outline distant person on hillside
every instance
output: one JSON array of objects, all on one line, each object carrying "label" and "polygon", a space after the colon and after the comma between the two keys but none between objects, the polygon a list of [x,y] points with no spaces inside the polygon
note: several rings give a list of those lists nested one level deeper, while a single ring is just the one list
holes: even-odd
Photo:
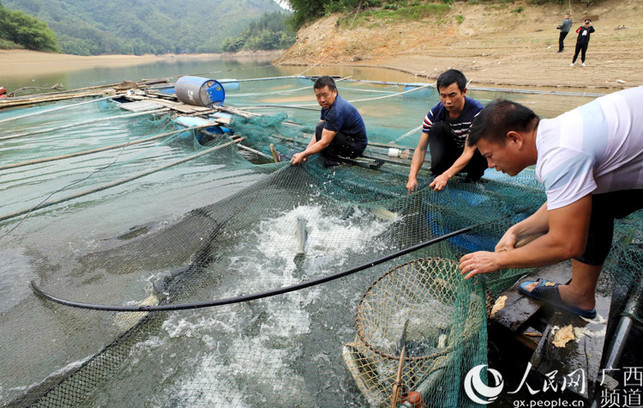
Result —
[{"label": "distant person on hillside", "polygon": [[[541,278],[520,283],[519,289],[528,296],[553,304],[559,308],[587,318],[595,318],[595,291],[599,276],[612,245],[614,221],[643,208],[643,86],[609,94],[552,119],[541,119],[529,108],[509,100],[497,100],[487,105],[472,124],[468,142],[475,145],[488,161],[490,167],[512,176],[533,165],[538,179],[545,187],[547,200],[534,214],[510,227],[496,245],[494,252],[479,251],[461,257],[460,269],[466,278],[503,269],[539,267],[571,259],[572,278],[570,284],[562,284]],[[516,247],[518,241],[529,236],[538,236],[524,246]]]},{"label": "distant person on hillside", "polygon": [[440,97],[440,102],[429,111],[424,119],[421,136],[414,153],[406,187],[409,193],[415,192],[418,185],[417,175],[425,159],[427,147],[431,155],[431,164],[430,171],[437,176],[428,186],[437,191],[443,190],[449,179],[461,172],[467,172],[466,181],[479,181],[487,167],[487,163],[474,146],[469,146],[465,144],[472,121],[483,108],[482,104],[476,100],[466,97],[466,78],[462,72],[452,69],[444,72],[438,77],[436,86]]},{"label": "distant person on hillside", "polygon": [[592,24],[591,19],[586,18],[583,25],[578,28],[575,32],[578,34],[575,51],[572,62],[569,66],[574,66],[580,51],[581,57],[582,66],[585,66],[586,51],[587,51],[591,33],[596,32]]},{"label": "distant person on hillside", "polygon": [[361,116],[357,109],[339,95],[333,78],[328,76],[321,76],[314,83],[314,91],[318,102],[321,107],[321,116],[314,135],[305,150],[292,156],[291,164],[296,165],[306,161],[309,156],[319,153],[323,159],[325,168],[339,165],[343,158],[353,158],[361,155],[368,143],[365,125]]},{"label": "distant person on hillside", "polygon": [[572,24],[572,19],[571,19],[569,14],[565,14],[562,24],[556,28],[560,30],[559,41],[559,50],[556,52],[560,53],[563,52],[564,48],[564,40],[568,34],[571,28]]}]

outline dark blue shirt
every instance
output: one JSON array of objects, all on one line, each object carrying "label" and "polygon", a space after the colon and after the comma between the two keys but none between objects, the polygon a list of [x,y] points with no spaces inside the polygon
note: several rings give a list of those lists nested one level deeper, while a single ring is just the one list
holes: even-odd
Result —
[{"label": "dark blue shirt", "polygon": [[470,127],[473,120],[483,108],[482,104],[476,100],[465,96],[465,103],[462,111],[456,119],[450,119],[449,114],[441,101],[431,109],[427,114],[423,122],[422,131],[428,134],[431,127],[436,123],[442,121],[446,121],[449,125],[454,136],[456,145],[461,148],[463,148]]},{"label": "dark blue shirt", "polygon": [[332,106],[327,110],[322,107],[320,119],[325,121],[324,128],[330,131],[336,132],[352,138],[356,141],[365,144],[367,143],[367,138],[365,125],[361,116],[357,109],[338,94]]}]

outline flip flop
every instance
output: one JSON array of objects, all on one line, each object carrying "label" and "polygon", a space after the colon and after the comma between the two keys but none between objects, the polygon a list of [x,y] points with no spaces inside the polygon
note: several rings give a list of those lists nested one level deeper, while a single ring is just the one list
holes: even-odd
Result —
[{"label": "flip flop", "polygon": [[559,284],[543,278],[539,278],[535,281],[538,285],[531,291],[525,288],[535,282],[534,281],[525,281],[519,284],[519,290],[524,294],[535,299],[542,301],[569,312],[585,318],[591,319],[595,318],[597,313],[595,309],[589,310],[578,308],[563,301],[560,296],[558,288]]}]

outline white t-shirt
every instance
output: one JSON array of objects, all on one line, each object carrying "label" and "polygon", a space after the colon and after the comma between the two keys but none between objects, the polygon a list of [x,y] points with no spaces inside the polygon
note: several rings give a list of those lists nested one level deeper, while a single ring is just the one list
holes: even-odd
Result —
[{"label": "white t-shirt", "polygon": [[545,186],[548,210],[559,208],[570,204],[590,193],[597,194],[620,190],[643,189],[643,86],[609,94],[552,119],[544,119],[539,122],[536,139],[538,158],[536,165],[536,174],[539,181]]}]

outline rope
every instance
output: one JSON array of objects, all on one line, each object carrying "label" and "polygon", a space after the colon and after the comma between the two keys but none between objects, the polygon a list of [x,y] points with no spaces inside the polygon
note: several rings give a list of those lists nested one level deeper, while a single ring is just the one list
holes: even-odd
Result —
[{"label": "rope", "polygon": [[67,105],[54,108],[47,110],[35,112],[30,113],[19,116],[11,117],[0,120],[0,124],[1,123],[12,120],[19,119],[36,115],[40,115],[68,108],[104,100],[109,99],[114,97],[112,96],[104,97],[74,104]]},{"label": "rope", "polygon": [[132,145],[140,144],[158,139],[166,136],[170,136],[174,134],[197,129],[201,129],[213,126],[212,123],[208,125],[201,125],[172,131],[149,137],[132,141],[109,146],[88,150],[52,157],[37,159],[10,164],[0,166],[0,170],[15,168],[59,160],[86,155]]},{"label": "rope", "polygon": [[[601,93],[582,92],[560,91],[534,90],[490,87],[468,87],[469,90],[495,92],[525,94],[536,94],[566,96],[599,97],[605,95]],[[395,82],[353,79],[347,79],[346,81],[360,82],[390,85],[399,85],[403,86],[410,85],[416,85],[420,83]],[[432,84],[427,84],[428,87],[436,87]]]},{"label": "rope", "polygon": [[77,126],[81,126],[89,124],[93,124],[118,119],[129,118],[144,115],[166,112],[170,110],[169,108],[163,108],[150,111],[129,114],[116,116],[100,119],[96,119],[79,122],[74,123],[51,128],[38,130],[30,132],[0,137],[0,141],[3,140],[7,140],[27,136],[59,130],[70,128]]},{"label": "rope", "polygon": [[410,130],[404,134],[398,137],[390,142],[391,144],[396,143],[403,139],[404,139],[409,136],[422,129],[422,126],[419,126],[415,128]]},{"label": "rope", "polygon": [[[423,86],[419,86],[409,90],[377,97],[358,99],[347,101],[350,103],[360,102],[371,101],[395,97],[417,91],[431,86],[429,83]],[[294,105],[267,104],[266,104],[261,105],[251,105],[240,109],[247,109],[255,107],[268,108],[272,108],[277,107],[282,108],[303,109],[314,110],[318,110],[318,108],[310,108],[318,104],[304,104],[296,106]]]},{"label": "rope", "polygon": [[238,143],[245,138],[241,138],[234,141],[231,141],[211,148],[183,159],[178,160],[162,166],[149,170],[109,183],[69,196],[60,198],[60,199],[48,202],[42,203],[30,208],[21,210],[0,216],[0,221],[2,221],[22,215],[30,213],[35,210],[44,208],[67,201],[100,191],[120,185],[148,175],[194,159],[235,143]]},{"label": "rope", "polygon": [[383,263],[412,252],[461,234],[471,231],[475,227],[467,227],[429,240],[412,246],[375,260],[344,271],[282,288],[235,297],[200,302],[181,304],[151,305],[127,306],[90,304],[71,301],[58,298],[44,292],[31,280],[30,285],[35,294],[47,300],[67,306],[84,309],[123,312],[153,312],[197,309],[246,302],[296,291],[328,282],[347,276]]},{"label": "rope", "polygon": [[[259,92],[235,94],[226,95],[226,97],[231,97],[229,98],[238,97],[261,96],[274,95],[274,94],[281,95],[303,91],[310,91],[311,87],[307,85],[306,87],[296,88],[289,90],[283,90],[263,92]],[[344,88],[343,91],[347,90],[353,92],[371,93],[375,93],[392,94],[392,91],[370,89],[348,88]]]}]

